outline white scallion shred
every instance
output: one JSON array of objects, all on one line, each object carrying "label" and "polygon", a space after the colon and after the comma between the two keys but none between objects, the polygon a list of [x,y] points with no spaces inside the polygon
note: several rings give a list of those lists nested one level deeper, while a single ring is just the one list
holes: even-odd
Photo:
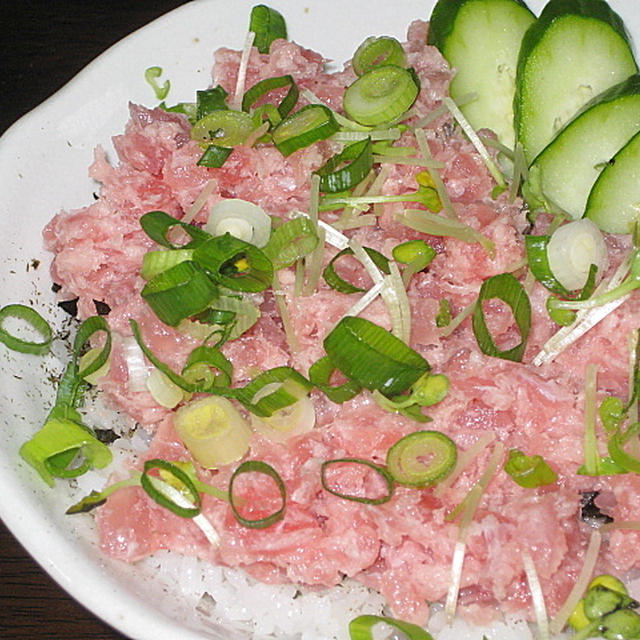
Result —
[{"label": "white scallion shred", "polygon": [[[575,321],[570,325],[561,328],[544,344],[540,351],[532,360],[532,365],[539,366],[552,361],[563,351],[581,337],[588,331],[625,302],[631,294],[628,294],[606,304],[578,312]],[[631,261],[631,252],[621,264],[613,275],[606,281],[602,281],[595,291],[593,295],[597,295],[602,292],[611,290],[620,284],[629,272]]]},{"label": "white scallion shred", "polygon": [[464,471],[478,456],[485,448],[495,440],[495,435],[490,432],[485,432],[467,449],[458,455],[454,468],[448,476],[437,484],[433,491],[434,496],[439,498],[443,496],[447,489],[451,487]]},{"label": "white scallion shred", "polygon": [[122,339],[122,344],[128,377],[128,390],[132,392],[142,392],[147,390],[146,382],[152,367],[146,363],[143,352],[133,337],[129,336]]},{"label": "white scallion shred", "polygon": [[375,300],[384,288],[386,283],[380,282],[369,289],[345,314],[347,316],[357,316]]},{"label": "white scallion shred", "polygon": [[209,197],[213,192],[217,185],[217,181],[214,179],[210,179],[205,185],[191,206],[180,221],[189,225],[194,220],[196,216],[203,207]]},{"label": "white scallion shred", "polygon": [[[156,489],[162,493],[179,507],[186,508],[190,508],[194,506],[192,502],[177,489],[160,479],[153,476],[148,477]],[[220,542],[220,538],[218,533],[210,521],[201,512],[191,519],[201,530],[209,542],[213,546],[218,546]]]},{"label": "white scallion shred", "polygon": [[247,34],[241,56],[236,83],[235,89],[233,97],[230,101],[230,108],[234,110],[238,110],[241,108],[243,95],[245,90],[246,78],[248,64],[255,36],[254,31],[248,31]]},{"label": "white scallion shred", "polygon": [[526,180],[528,176],[528,168],[524,152],[522,142],[517,142],[513,154],[513,171],[512,180],[509,189],[509,202],[514,202],[519,190],[520,184]]},{"label": "white scallion shred", "polygon": [[496,182],[501,187],[506,187],[506,182],[504,176],[489,154],[485,146],[480,139],[475,131],[456,104],[450,97],[444,97],[444,103],[453,116],[465,133],[478,152],[488,170]]},{"label": "white scallion shred", "polygon": [[314,174],[311,179],[310,191],[309,218],[319,239],[317,246],[312,253],[304,258],[305,272],[305,281],[302,291],[302,295],[308,296],[315,290],[322,271],[322,264],[324,253],[324,231],[319,228],[318,224],[319,220],[318,215],[320,177]]},{"label": "white scallion shred", "polygon": [[385,285],[381,291],[381,295],[391,318],[392,334],[400,339],[408,345],[410,341],[411,325],[411,317],[409,299],[398,267],[395,262],[389,262],[390,275],[385,277]]},{"label": "white scallion shred", "polygon": [[581,571],[570,592],[567,598],[550,623],[549,627],[550,633],[555,635],[561,631],[587,588],[594,570],[598,557],[602,540],[599,530],[592,530]]},{"label": "white scallion shred", "polygon": [[285,296],[282,290],[282,288],[277,272],[274,275],[274,284],[273,289],[275,298],[276,306],[282,322],[286,340],[290,353],[295,354],[299,352],[299,345],[286,304]]},{"label": "white scallion shred", "polygon": [[384,284],[384,277],[378,268],[359,242],[353,239],[349,240],[349,246],[353,252],[354,256],[360,261],[375,284],[379,283]]},{"label": "white scallion shred", "polygon": [[550,640],[549,624],[544,597],[537,572],[532,558],[528,551],[523,549],[521,553],[525,573],[529,587],[535,616],[538,629],[538,640]]},{"label": "white scallion shred", "polygon": [[395,154],[376,155],[372,156],[375,163],[405,165],[423,167],[429,169],[440,169],[444,168],[444,165],[434,160],[428,160],[420,158],[411,157]]},{"label": "white scallion shred", "polygon": [[379,129],[368,131],[340,131],[334,134],[331,138],[334,142],[343,143],[350,143],[364,140],[369,138],[373,141],[380,140],[396,140],[400,138],[401,132],[397,127],[392,127],[388,129]]},{"label": "white scallion shred", "polygon": [[452,561],[450,585],[445,604],[445,614],[448,624],[452,622],[455,614],[460,586],[468,532],[477,508],[485,490],[493,477],[503,456],[505,446],[499,441],[495,446],[482,476],[466,495],[461,504],[462,514],[460,518],[457,541],[454,550]]}]

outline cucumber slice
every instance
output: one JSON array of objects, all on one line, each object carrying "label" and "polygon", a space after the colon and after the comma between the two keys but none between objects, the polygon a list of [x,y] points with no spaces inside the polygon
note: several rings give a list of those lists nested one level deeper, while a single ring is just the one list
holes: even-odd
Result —
[{"label": "cucumber slice", "polygon": [[590,219],[602,230],[609,233],[627,234],[632,232],[634,224],[640,220],[640,133],[636,133],[628,142],[612,159],[610,163],[603,169],[590,192],[586,207],[585,216]]},{"label": "cucumber slice", "polygon": [[518,59],[514,108],[516,139],[522,143],[526,160],[531,163],[569,119],[592,98],[638,71],[623,22],[604,0],[550,0],[536,21],[524,35]]},{"label": "cucumber slice", "polygon": [[529,178],[522,191],[531,207],[549,202],[565,211],[573,220],[583,217],[589,192],[600,173],[610,160],[640,129],[640,75],[636,74],[607,90],[588,103],[578,116],[571,120],[537,157],[529,170]]},{"label": "cucumber slice", "polygon": [[450,94],[454,101],[473,92],[478,98],[461,106],[462,112],[475,129],[486,128],[493,130],[501,142],[510,148],[514,147],[513,113],[516,67],[522,36],[535,19],[534,15],[521,0],[438,0],[431,14],[427,42],[437,47],[456,73],[450,85]]}]

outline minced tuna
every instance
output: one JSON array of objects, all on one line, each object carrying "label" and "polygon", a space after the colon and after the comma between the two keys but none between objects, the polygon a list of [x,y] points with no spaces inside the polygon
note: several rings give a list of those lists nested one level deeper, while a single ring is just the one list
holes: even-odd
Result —
[{"label": "minced tuna", "polygon": [[[510,611],[532,616],[531,601],[521,555],[528,550],[536,568],[549,613],[554,614],[567,596],[581,568],[590,530],[579,518],[580,491],[598,491],[609,515],[620,521],[639,517],[640,476],[589,477],[575,474],[583,458],[585,366],[597,364],[599,393],[626,397],[628,381],[628,335],[640,310],[638,300],[632,298],[551,362],[535,368],[530,361],[557,328],[545,313],[546,290],[534,282],[529,288],[534,321],[522,364],[485,356],[479,350],[468,318],[447,337],[435,323],[442,299],[448,300],[453,317],[473,302],[486,277],[518,269],[524,258],[524,233],[530,230],[522,201],[493,193],[495,185],[477,151],[445,114],[424,127],[429,147],[458,218],[493,242],[493,254],[477,243],[421,234],[399,223],[394,215],[403,210],[404,203],[378,205],[376,222],[345,233],[388,256],[395,245],[420,237],[438,252],[428,269],[413,276],[408,287],[412,323],[411,346],[451,382],[447,397],[429,410],[431,428],[447,433],[462,453],[481,440],[487,443],[450,486],[422,489],[398,487],[389,503],[375,506],[345,500],[322,490],[319,465],[330,458],[357,457],[384,464],[387,449],[400,437],[423,427],[411,419],[381,409],[367,391],[339,406],[313,390],[316,428],[279,445],[254,432],[246,458],[263,460],[279,471],[287,490],[285,519],[258,531],[237,523],[227,504],[205,494],[202,511],[220,534],[220,545],[213,547],[192,521],[178,517],[152,502],[139,487],[118,490],[97,513],[100,547],[108,555],[131,563],[164,548],[245,570],[262,581],[333,587],[349,576],[380,592],[397,617],[424,624],[432,602],[445,600],[451,581],[452,558],[459,531],[458,521],[447,518],[479,478],[496,443],[543,457],[559,477],[556,483],[534,489],[520,488],[500,467],[484,492],[468,532],[458,603],[460,613],[480,622]],[[115,337],[110,370],[98,385],[115,408],[128,414],[153,437],[144,458],[190,459],[173,426],[173,411],[159,406],[149,392],[130,388],[123,344],[131,332],[128,320],[134,317],[149,348],[176,371],[199,341],[161,323],[138,294],[144,283],[139,274],[142,256],[155,246],[137,222],[142,214],[158,209],[180,219],[211,180],[214,188],[193,222],[202,225],[212,204],[226,198],[241,198],[261,206],[268,214],[285,218],[294,210],[308,211],[311,174],[340,148],[326,140],[285,157],[271,145],[238,146],[220,170],[195,165],[203,150],[190,137],[186,116],[132,104],[125,132],[113,139],[119,162],[112,164],[98,148],[89,174],[102,184],[97,201],[84,209],[60,212],[44,229],[45,246],[54,253],[52,275],[63,299],[77,297],[80,317],[95,314],[95,300],[109,305],[108,321]],[[234,384],[243,385],[260,371],[287,364],[306,375],[310,365],[323,355],[322,339],[359,297],[335,292],[321,278],[315,291],[303,296],[294,293],[294,268],[279,272],[280,286],[296,347],[291,349],[272,290],[256,296],[262,316],[246,334],[222,347],[234,366]],[[349,65],[341,73],[326,73],[324,58],[291,42],[277,40],[268,54],[250,53],[246,86],[268,77],[290,74],[299,85],[339,112],[344,89],[355,77]],[[436,49],[425,45],[427,23],[415,22],[409,28],[405,51],[422,84],[411,116],[418,119],[439,107],[452,73]],[[618,573],[640,565],[639,532],[616,531],[609,536],[600,556],[599,568]],[[384,163],[380,194],[393,195],[415,191],[418,166]],[[233,95],[241,53],[224,49],[216,52],[212,80]],[[512,315],[500,305],[487,309],[494,332],[504,343],[514,339]],[[216,470],[197,469],[202,480],[225,489],[235,463]],[[272,485],[239,486],[239,491],[267,505],[274,501]],[[388,329],[392,324],[379,297],[361,315]],[[610,239],[612,270],[626,248]],[[416,145],[414,137],[405,132],[398,145]],[[338,212],[320,214],[329,224],[337,219]],[[325,265],[336,252],[327,245]]]}]

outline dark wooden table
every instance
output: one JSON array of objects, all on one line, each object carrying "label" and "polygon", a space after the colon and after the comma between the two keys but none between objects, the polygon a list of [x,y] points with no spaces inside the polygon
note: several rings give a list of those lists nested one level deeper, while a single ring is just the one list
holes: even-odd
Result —
[{"label": "dark wooden table", "polygon": [[[109,0],[103,3],[84,0],[50,0],[46,3],[29,0],[6,2],[0,0],[0,132],[57,90],[100,53],[129,33],[185,2],[181,0]],[[26,553],[0,521],[0,637],[4,639],[37,640],[116,640],[124,637],[93,616],[58,587]]]}]

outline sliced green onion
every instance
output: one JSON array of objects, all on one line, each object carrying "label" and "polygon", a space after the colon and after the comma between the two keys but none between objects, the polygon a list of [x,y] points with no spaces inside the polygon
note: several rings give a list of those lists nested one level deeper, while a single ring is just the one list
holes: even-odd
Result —
[{"label": "sliced green onion", "polygon": [[219,236],[228,233],[237,238],[260,248],[264,247],[269,240],[271,232],[271,219],[262,208],[251,202],[241,199],[233,198],[219,201],[212,206],[204,229],[213,236]]},{"label": "sliced green onion", "polygon": [[370,71],[373,67],[385,65],[392,65],[403,67],[406,65],[406,57],[403,49],[399,41],[392,37],[386,36],[374,37],[376,36],[370,36],[361,43],[354,55],[352,60],[352,64],[355,74],[360,76]]},{"label": "sliced green onion", "polygon": [[[231,385],[232,373],[232,364],[217,348],[205,345],[202,345],[192,350],[188,356],[182,372],[184,379],[195,384],[200,388],[225,387]],[[214,375],[211,369],[219,371]]]},{"label": "sliced green onion", "polygon": [[431,486],[447,476],[454,468],[457,457],[457,449],[455,443],[446,435],[438,431],[416,431],[402,438],[389,448],[386,458],[387,469],[395,481],[404,485],[422,487]]},{"label": "sliced green onion", "polygon": [[[188,518],[192,518],[200,514],[201,502],[199,494],[191,479],[187,473],[177,466],[165,460],[156,458],[156,459],[145,460],[143,473],[140,478],[140,483],[145,492],[159,505],[169,510],[173,513],[181,517]],[[154,477],[149,473],[155,469],[162,470],[174,477],[180,483],[181,489],[188,495],[184,496],[194,505],[191,507],[184,507],[179,505],[162,491],[154,482]]]},{"label": "sliced green onion", "polygon": [[228,110],[216,110],[203,117],[195,123],[191,130],[190,135],[192,139],[202,144],[213,144],[223,147],[232,147],[243,144],[255,126],[250,115],[242,111]]},{"label": "sliced green onion", "polygon": [[[228,490],[231,508],[233,515],[240,524],[248,528],[259,529],[268,527],[280,520],[284,518],[286,506],[286,488],[282,479],[275,469],[265,462],[258,460],[247,460],[238,466],[231,476]],[[237,501],[234,495],[234,485],[237,477],[243,474],[252,472],[266,475],[273,479],[279,491],[282,501],[282,506],[277,510],[268,516],[256,519],[245,518],[239,512],[237,506]]]},{"label": "sliced green onion", "polygon": [[375,126],[398,119],[409,109],[417,97],[419,89],[412,74],[405,68],[393,65],[376,66],[354,81],[345,91],[343,98],[343,108],[348,117],[363,125]]},{"label": "sliced green onion", "polygon": [[254,44],[260,53],[268,53],[272,42],[277,39],[287,39],[287,34],[286,23],[282,15],[277,11],[264,5],[257,5],[252,8],[250,16],[249,30],[255,33]]},{"label": "sliced green onion", "polygon": [[[340,258],[346,255],[353,255],[354,251],[349,247],[337,253],[327,265],[322,273],[325,282],[333,289],[341,293],[351,294],[365,291],[365,289],[354,285],[348,282],[342,278],[336,273],[334,265]],[[378,268],[388,275],[390,271],[389,268],[389,260],[382,254],[374,249],[367,247],[363,247],[364,250]]]},{"label": "sliced green onion", "polygon": [[[531,307],[529,299],[524,289],[518,280],[510,274],[504,273],[486,279],[483,283],[473,312],[472,321],[474,335],[481,351],[487,355],[509,360],[518,361],[522,359],[530,329],[531,321]],[[509,349],[501,350],[495,344],[486,323],[483,307],[483,301],[497,298],[506,303],[510,308],[520,333],[521,341],[515,346]]]},{"label": "sliced green onion", "polygon": [[285,157],[300,149],[309,146],[318,141],[326,139],[335,133],[339,128],[331,110],[323,105],[313,104],[306,106],[282,120],[274,129],[272,133],[274,144]]},{"label": "sliced green onion", "polygon": [[526,455],[521,451],[517,449],[511,449],[508,454],[508,457],[504,465],[505,472],[520,486],[526,488],[536,488],[540,486],[556,483],[557,475],[540,455]]},{"label": "sliced green onion", "polygon": [[425,630],[417,625],[393,618],[375,615],[361,615],[350,621],[349,626],[350,640],[374,640],[373,628],[381,622],[392,627],[406,636],[408,640],[433,640],[432,636]]},{"label": "sliced green onion", "polygon": [[[78,371],[86,371],[95,360],[102,355],[103,349],[99,347],[95,347],[84,353],[78,362]],[[82,377],[87,383],[95,385],[103,377],[108,374],[110,367],[110,361],[108,360],[97,370],[89,374],[84,374]]]},{"label": "sliced green onion", "polygon": [[429,370],[429,363],[419,354],[383,328],[363,318],[347,316],[340,320],[336,326],[324,339],[324,347],[333,365],[351,380],[370,390],[376,389],[385,395],[400,394],[412,385],[418,378]]},{"label": "sliced green onion", "polygon": [[242,111],[249,112],[252,106],[263,96],[271,91],[288,86],[289,90],[277,107],[280,118],[285,118],[291,111],[298,101],[299,91],[294,79],[290,74],[281,76],[263,79],[246,91],[242,100]]},{"label": "sliced green onion", "polygon": [[[50,418],[34,436],[22,445],[19,451],[21,457],[35,469],[43,480],[51,487],[54,483],[54,477],[75,477],[85,472],[90,468],[105,468],[112,460],[112,454],[108,447],[95,438],[87,428],[71,420],[55,418]],[[69,467],[78,455],[82,457],[79,465],[75,467]]]},{"label": "sliced green onion", "polygon": [[346,380],[344,383],[332,386],[330,382],[332,374],[336,371],[336,367],[328,356],[324,356],[312,364],[308,372],[310,381],[313,385],[321,391],[334,403],[340,404],[351,399],[360,393],[362,386],[357,382],[353,380]]},{"label": "sliced green onion", "polygon": [[162,68],[158,66],[153,66],[146,69],[144,76],[146,81],[152,88],[158,100],[164,100],[168,94],[170,89],[170,81],[166,80],[161,87],[156,81],[162,74]]},{"label": "sliced green onion", "polygon": [[208,271],[217,282],[229,289],[236,291],[253,292],[262,291],[271,285],[273,278],[273,266],[268,257],[257,247],[225,233],[224,235],[211,238],[194,250],[194,261]]},{"label": "sliced green onion", "polygon": [[[183,376],[175,372],[167,365],[156,357],[154,353],[146,346],[142,339],[139,326],[134,319],[130,319],[130,324],[134,338],[144,355],[151,363],[155,367],[168,377],[172,382],[187,392],[198,393],[204,392],[231,398],[235,397],[237,391],[224,387],[219,387],[216,383],[219,378],[205,376],[199,371],[197,376],[187,379]],[[222,366],[220,361],[209,362],[209,366],[217,368]],[[200,363],[201,361],[202,352],[200,352]]]},{"label": "sliced green onion", "polygon": [[282,388],[297,399],[294,403],[276,411],[270,417],[259,417],[254,414],[250,415],[251,427],[260,433],[266,438],[275,442],[286,442],[289,438],[297,436],[310,431],[314,426],[316,417],[313,402],[307,394],[308,390],[300,385],[291,378],[281,383],[276,382],[263,386],[254,398],[254,402],[259,400]]},{"label": "sliced green onion", "polygon": [[[387,470],[383,467],[367,460],[358,458],[343,458],[325,461],[321,464],[321,482],[324,489],[330,493],[344,499],[361,503],[372,505],[382,504],[388,502],[392,497],[394,486],[393,479]],[[365,466],[375,472],[383,481],[386,489],[385,493],[378,497],[374,498],[347,493],[332,487],[327,477],[328,470],[335,465],[349,465],[349,464]]]},{"label": "sliced green onion", "polygon": [[147,281],[171,267],[179,263],[192,260],[193,254],[193,249],[175,249],[171,250],[159,250],[147,252],[143,257],[140,273],[141,277]]},{"label": "sliced green onion", "polygon": [[251,431],[247,423],[230,401],[226,398],[207,396],[181,406],[174,414],[174,426],[178,435],[195,460],[204,468],[215,468],[239,460],[248,450]]},{"label": "sliced green onion", "polygon": [[[51,327],[48,323],[36,310],[21,304],[9,304],[0,309],[0,341],[12,350],[28,354],[43,355],[49,351],[53,336]],[[3,325],[8,318],[14,318],[23,321],[33,329],[41,336],[42,340],[38,341],[25,340],[8,331]]]},{"label": "sliced green onion", "polygon": [[198,90],[196,93],[196,121],[201,120],[202,118],[215,111],[224,110],[228,109],[226,101],[228,93],[222,86],[218,85],[215,87],[204,90]]},{"label": "sliced green onion", "polygon": [[200,265],[192,261],[183,261],[153,277],[141,290],[141,295],[160,320],[170,326],[177,326],[181,320],[196,314],[205,309],[218,293],[218,288]]},{"label": "sliced green onion", "polygon": [[373,163],[371,138],[366,139],[346,146],[343,151],[333,156],[320,168],[313,172],[320,176],[320,191],[327,193],[334,193],[346,191],[352,189],[366,177],[372,169]]},{"label": "sliced green onion", "polygon": [[[142,228],[148,236],[158,244],[169,249],[191,249],[209,239],[210,235],[198,227],[179,221],[163,211],[153,211],[145,214],[140,218],[140,223]],[[184,231],[186,235],[190,237],[190,241],[182,245],[173,243],[169,238],[169,234],[176,228]]]},{"label": "sliced green onion", "polygon": [[257,307],[248,300],[240,297],[222,296],[215,298],[207,309],[189,319],[185,319],[178,326],[179,331],[212,346],[220,347],[225,341],[235,339],[252,327],[260,317],[260,312]]},{"label": "sliced green onion", "polygon": [[199,166],[203,166],[209,168],[218,168],[222,167],[232,152],[232,148],[221,146],[214,144],[210,144],[196,163]]},{"label": "sliced green onion", "polygon": [[314,251],[318,245],[318,236],[312,222],[309,218],[301,216],[287,221],[274,229],[264,250],[265,254],[270,258],[273,264],[274,270],[279,270],[289,266],[299,259],[308,255]]},{"label": "sliced green onion", "polygon": [[[311,390],[312,384],[303,376],[294,369],[287,366],[281,366],[264,371],[243,388],[237,390],[237,399],[250,411],[260,417],[270,417],[276,412],[297,402],[299,394],[292,394],[284,383],[290,381],[306,392]],[[266,386],[274,383],[280,383],[273,391],[265,395],[260,393]]]}]

